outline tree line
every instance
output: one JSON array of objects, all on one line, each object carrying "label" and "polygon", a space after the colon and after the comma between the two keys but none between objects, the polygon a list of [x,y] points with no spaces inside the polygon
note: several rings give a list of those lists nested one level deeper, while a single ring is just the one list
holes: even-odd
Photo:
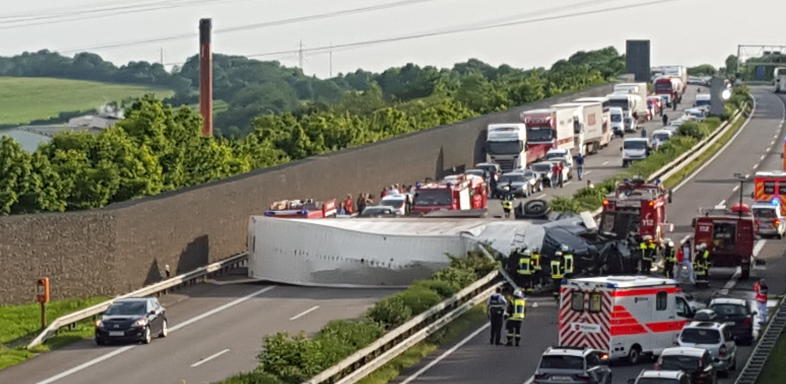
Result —
[{"label": "tree line", "polygon": [[[520,70],[504,65],[497,68],[473,59],[447,70],[409,65],[368,76],[357,73],[338,77],[359,90],[341,91],[335,100],[311,101],[291,110],[254,112],[245,134],[233,139],[226,137],[203,138],[199,136],[201,118],[192,108],[175,106],[149,96],[140,99],[127,109],[125,120],[97,135],[82,133],[61,133],[32,153],[27,153],[11,138],[0,138],[0,214],[10,214],[87,209],[203,183],[262,168],[458,121],[601,83],[622,72],[625,60],[612,47],[596,51],[579,52],[547,69]],[[245,90],[232,75],[218,93],[233,89],[241,95]]]}]

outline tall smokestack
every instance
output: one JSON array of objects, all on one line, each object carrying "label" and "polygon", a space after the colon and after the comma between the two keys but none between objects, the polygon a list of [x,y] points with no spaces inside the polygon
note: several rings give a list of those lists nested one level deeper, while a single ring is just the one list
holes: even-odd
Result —
[{"label": "tall smokestack", "polygon": [[200,111],[203,117],[203,121],[202,136],[209,137],[213,135],[213,125],[212,112],[213,106],[212,89],[213,77],[212,54],[211,41],[212,23],[212,19],[201,19],[199,24],[200,34]]}]

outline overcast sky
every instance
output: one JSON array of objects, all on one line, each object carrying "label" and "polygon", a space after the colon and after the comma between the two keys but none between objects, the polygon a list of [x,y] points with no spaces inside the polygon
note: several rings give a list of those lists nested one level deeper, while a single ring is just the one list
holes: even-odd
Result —
[{"label": "overcast sky", "polygon": [[[358,68],[376,71],[410,62],[445,67],[472,57],[497,65],[504,63],[525,68],[548,65],[575,52],[613,45],[623,51],[625,39],[648,39],[652,41],[652,65],[710,63],[717,66],[741,44],[786,44],[786,36],[783,32],[786,9],[786,0],[661,0],[237,0],[127,0],[123,3],[113,0],[4,0],[0,16],[0,55],[7,56],[42,49],[50,49],[72,56],[76,50],[88,50],[118,64],[136,60],[159,61],[162,48],[165,63],[179,63],[198,52],[197,25],[201,17],[212,17],[214,26],[214,52],[246,55],[274,53],[256,57],[262,60],[277,60],[290,67],[298,64],[297,48],[302,40],[305,72],[326,78],[330,72],[329,50],[309,51],[316,48],[425,34],[429,37],[333,49],[333,73],[353,71]],[[165,41],[140,42],[168,37]],[[508,26],[487,28],[501,23]],[[230,28],[249,26],[236,31]]]}]

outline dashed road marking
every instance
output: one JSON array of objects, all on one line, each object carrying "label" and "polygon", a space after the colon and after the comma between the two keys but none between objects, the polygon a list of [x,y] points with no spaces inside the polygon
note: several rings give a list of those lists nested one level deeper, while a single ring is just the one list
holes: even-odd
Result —
[{"label": "dashed road marking", "polygon": [[200,360],[191,365],[192,368],[195,368],[205,363],[222,355],[230,351],[230,349],[228,348],[206,358]]},{"label": "dashed road marking", "polygon": [[759,165],[759,163],[757,163],[753,165],[752,169],[757,169]]},{"label": "dashed road marking", "polygon": [[290,318],[289,320],[292,321],[304,316],[320,308],[318,305],[316,305],[312,307]]},{"label": "dashed road marking", "polygon": [[761,155],[760,158],[760,160],[762,160],[767,156],[765,155]]},{"label": "dashed road marking", "polygon": [[601,164],[604,166],[609,164],[609,161],[605,161]]},{"label": "dashed road marking", "polygon": [[735,191],[739,190],[739,185],[736,185],[732,190],[732,192],[737,192]]},{"label": "dashed road marking", "polygon": [[545,193],[543,193],[535,197],[535,199],[541,199],[546,197],[548,195]]},{"label": "dashed road marking", "polygon": [[726,201],[725,199],[723,200],[722,200],[716,205],[719,206],[724,206],[724,205]]}]

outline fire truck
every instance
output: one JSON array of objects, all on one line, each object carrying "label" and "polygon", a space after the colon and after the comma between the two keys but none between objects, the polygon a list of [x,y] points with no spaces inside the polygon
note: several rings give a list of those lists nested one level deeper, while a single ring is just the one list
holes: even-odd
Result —
[{"label": "fire truck", "polygon": [[670,224],[666,223],[666,208],[671,199],[670,193],[659,185],[648,183],[644,179],[637,178],[630,180],[625,180],[617,186],[616,190],[604,198],[602,205],[601,223],[600,227],[603,232],[616,234],[619,238],[624,238],[632,234],[643,237],[649,235],[656,241],[662,241],[665,232],[670,231]]},{"label": "fire truck", "polygon": [[264,216],[283,218],[292,218],[309,219],[335,217],[337,212],[337,205],[335,199],[323,202],[319,202],[310,199],[306,200],[287,200],[277,201],[270,205],[270,209],[264,212]]},{"label": "fire truck", "polygon": [[730,209],[720,208],[700,209],[700,215],[693,220],[694,234],[694,245],[705,244],[710,253],[711,267],[740,267],[742,280],[749,278],[751,268],[756,229],[756,223],[750,209],[747,205],[734,204]]},{"label": "fire truck", "polygon": [[469,174],[461,174],[463,175],[452,176],[438,183],[430,183],[422,185],[416,189],[411,210],[414,215],[421,215],[442,210],[482,210],[487,208],[487,187],[485,182],[482,177]]},{"label": "fire truck", "polygon": [[560,287],[560,304],[558,316],[558,325],[559,345],[597,349],[608,353],[611,359],[627,359],[632,363],[640,362],[642,354],[659,354],[664,349],[673,346],[681,329],[693,315],[697,305],[687,299],[675,280],[661,278],[640,276],[607,276],[570,279]]}]

